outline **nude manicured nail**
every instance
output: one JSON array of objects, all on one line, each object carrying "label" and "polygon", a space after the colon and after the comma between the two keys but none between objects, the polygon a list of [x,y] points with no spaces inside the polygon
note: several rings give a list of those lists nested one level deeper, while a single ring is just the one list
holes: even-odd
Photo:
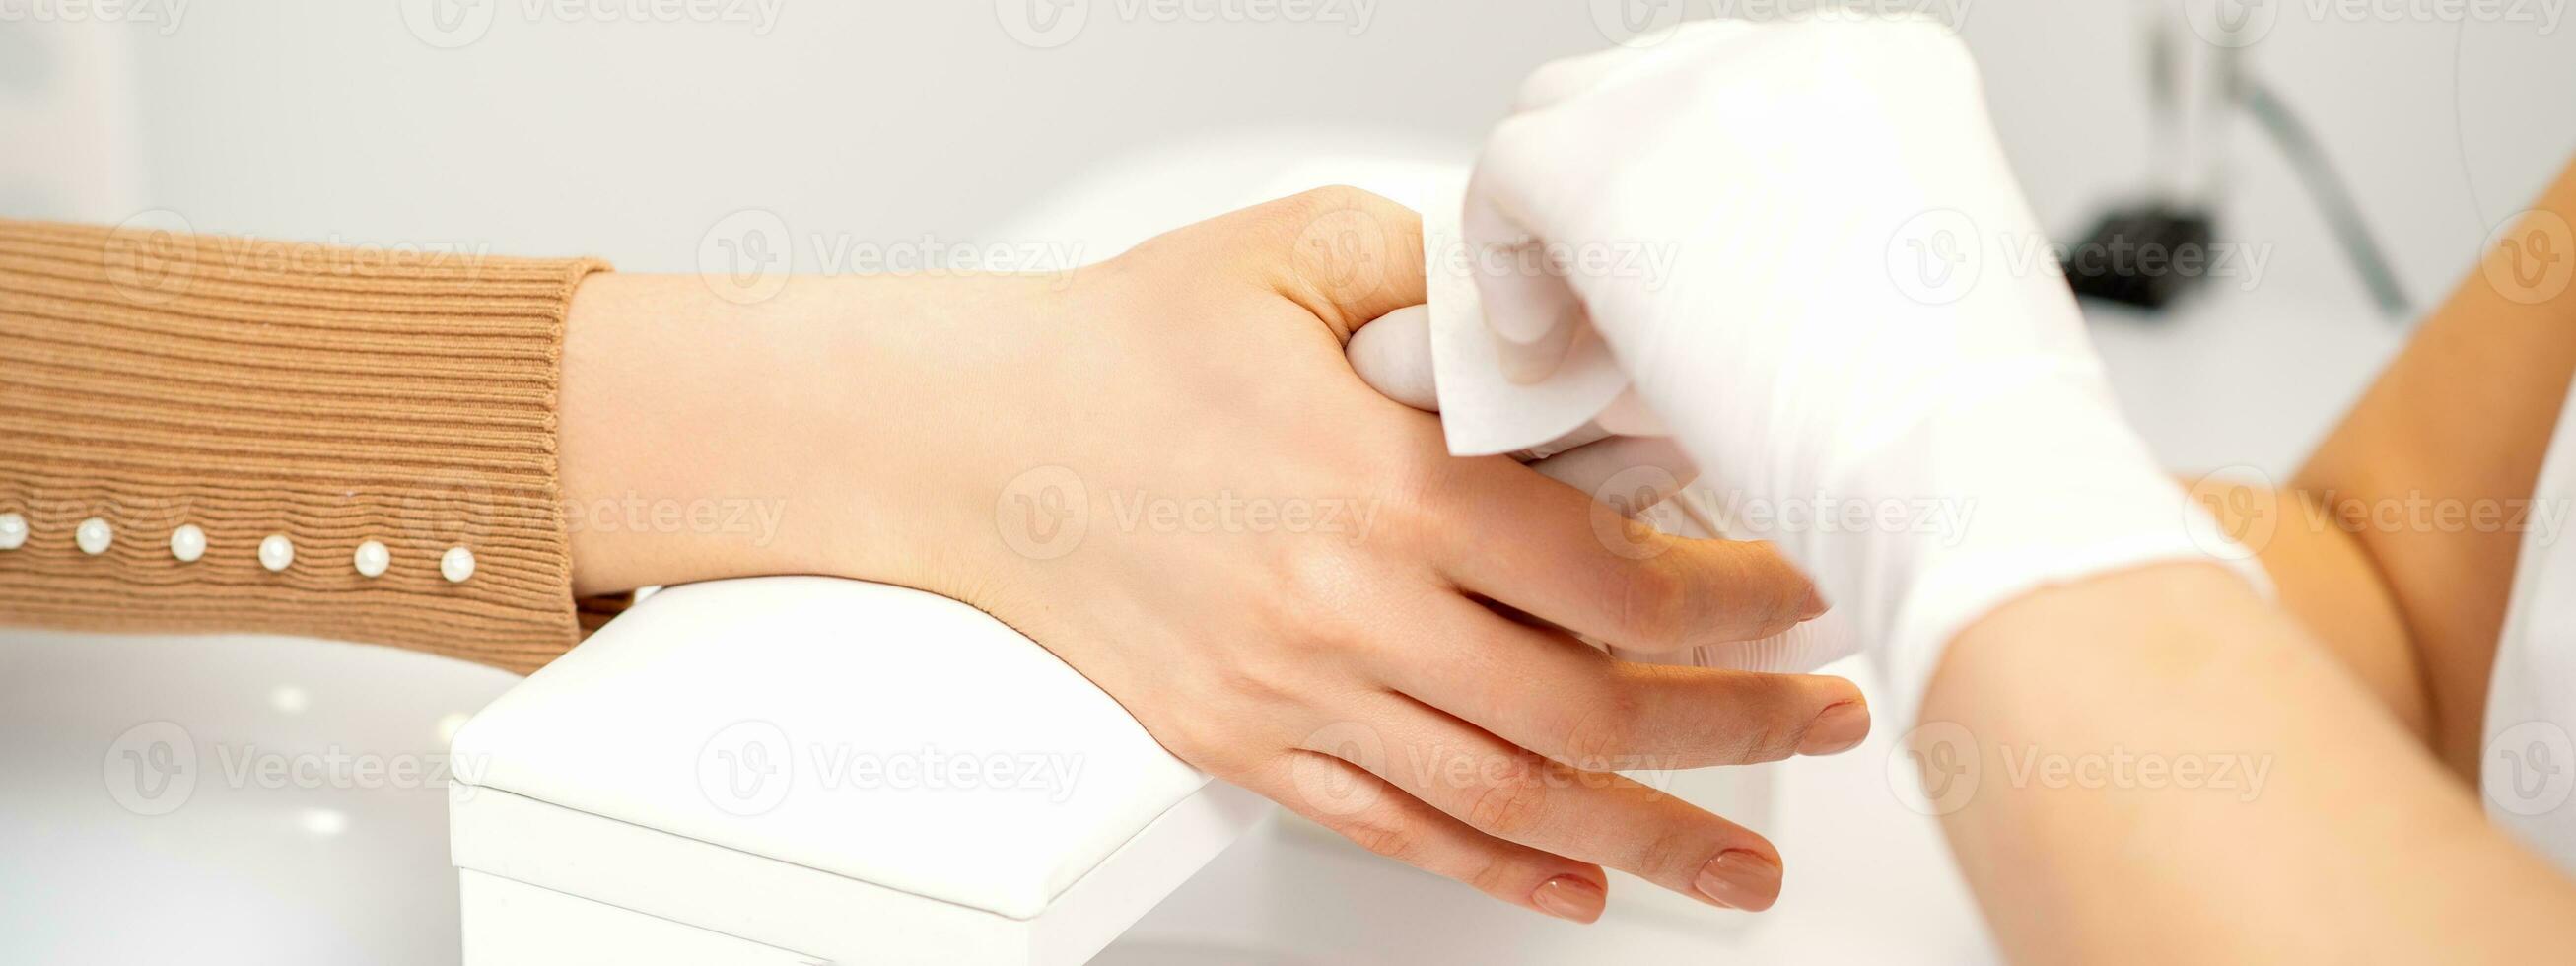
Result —
[{"label": "nude manicured nail", "polygon": [[1799,620],[1803,621],[1812,620],[1823,615],[1830,610],[1830,605],[1815,588],[1810,587],[1807,596],[1800,606]]},{"label": "nude manicured nail", "polygon": [[1539,909],[1557,917],[1586,924],[1596,921],[1603,914],[1607,895],[1601,886],[1577,877],[1560,875],[1544,882],[1532,893],[1532,901]]},{"label": "nude manicured nail", "polygon": [[1869,734],[1870,718],[1866,705],[1859,701],[1843,701],[1829,706],[1819,713],[1803,734],[1796,751],[1798,755],[1813,756],[1836,754],[1856,746]]},{"label": "nude manicured nail", "polygon": [[1707,898],[1722,905],[1747,911],[1761,911],[1768,908],[1776,901],[1782,877],[1781,867],[1750,851],[1735,849],[1722,852],[1706,864],[1696,878],[1695,888]]}]

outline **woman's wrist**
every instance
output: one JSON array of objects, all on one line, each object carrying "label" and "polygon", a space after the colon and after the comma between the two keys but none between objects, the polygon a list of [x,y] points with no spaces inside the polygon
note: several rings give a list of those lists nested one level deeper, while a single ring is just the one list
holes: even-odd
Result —
[{"label": "woman's wrist", "polygon": [[780,573],[828,574],[940,589],[971,578],[958,555],[974,551],[965,534],[974,503],[940,491],[942,464],[967,448],[926,400],[992,397],[959,385],[943,316],[962,310],[1001,312],[1021,287],[1004,278],[799,277],[767,300],[737,304],[695,276],[601,274],[578,289],[567,319],[558,410],[558,459],[577,593],[590,594],[658,584]]}]

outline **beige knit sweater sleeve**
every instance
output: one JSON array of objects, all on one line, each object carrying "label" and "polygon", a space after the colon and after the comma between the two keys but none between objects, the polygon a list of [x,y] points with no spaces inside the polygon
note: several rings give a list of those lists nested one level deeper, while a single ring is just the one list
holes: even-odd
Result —
[{"label": "beige knit sweater sleeve", "polygon": [[288,633],[420,649],[526,672],[572,646],[586,622],[574,599],[555,455],[555,404],[562,330],[572,291],[599,261],[514,259],[459,252],[352,249],[297,243],[0,220],[0,624],[115,631]]}]

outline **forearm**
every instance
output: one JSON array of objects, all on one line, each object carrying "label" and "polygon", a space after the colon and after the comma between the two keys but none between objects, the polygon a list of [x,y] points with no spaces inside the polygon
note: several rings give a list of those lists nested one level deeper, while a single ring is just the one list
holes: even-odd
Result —
[{"label": "forearm", "polygon": [[1945,831],[2007,950],[2019,961],[2535,961],[2576,944],[2576,888],[2485,823],[2475,801],[2296,625],[2224,570],[2203,565],[2167,565],[2123,572],[2029,595],[1975,623],[1951,645],[1927,700],[1924,721],[1959,725],[1918,731],[1917,742],[1952,740],[1951,749],[1917,747],[1927,761],[1961,760],[1960,735],[1974,744],[1975,791],[1944,818]]},{"label": "forearm", "polygon": [[2364,546],[2325,505],[2320,494],[2308,491],[2268,489],[2252,482],[2212,477],[2189,482],[2194,497],[2215,515],[2223,532],[2253,551],[2273,585],[2277,604],[2361,683],[2367,692],[2429,749],[2433,728],[2420,659],[2394,600]]},{"label": "forearm", "polygon": [[952,392],[957,345],[942,320],[964,313],[1007,312],[1042,286],[1014,278],[800,277],[767,300],[744,304],[724,300],[696,276],[612,275],[591,279],[574,296],[564,352],[561,405],[561,468],[576,587],[584,593],[748,575],[814,573],[884,581],[951,593],[958,534],[974,520],[974,495],[946,492],[929,467],[947,465],[972,447],[977,403]]}]

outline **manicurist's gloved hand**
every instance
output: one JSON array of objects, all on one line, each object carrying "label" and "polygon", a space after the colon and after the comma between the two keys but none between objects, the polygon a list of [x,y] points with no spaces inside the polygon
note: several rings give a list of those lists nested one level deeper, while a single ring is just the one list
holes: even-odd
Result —
[{"label": "manicurist's gloved hand", "polygon": [[[1740,763],[1847,749],[1867,732],[1868,709],[1847,680],[1626,664],[1541,623],[1617,643],[1667,646],[1768,636],[1810,614],[1811,586],[1777,557],[1733,544],[1648,535],[1658,553],[1621,554],[1595,530],[1592,498],[1503,458],[1452,459],[1433,417],[1384,399],[1352,375],[1343,341],[1356,326],[1423,297],[1418,218],[1379,197],[1329,189],[1235,213],[1154,239],[1115,259],[1059,276],[789,278],[767,299],[720,299],[698,277],[594,276],[575,295],[563,369],[562,477],[568,501],[724,493],[776,503],[782,524],[768,541],[714,528],[586,528],[573,533],[574,583],[584,591],[762,573],[823,573],[918,587],[974,604],[1036,639],[1104,689],[1176,755],[1387,854],[1527,907],[1585,922],[1601,914],[1607,865],[1714,903],[1761,910],[1778,895],[1781,856],[1757,834],[1615,773],[1615,769]],[[971,695],[974,681],[922,682]]]},{"label": "manicurist's gloved hand", "polygon": [[[1462,226],[1500,366],[1516,382],[1543,381],[1587,337],[1605,343],[1641,398],[1738,513],[1729,535],[1772,540],[1813,577],[1890,674],[1898,721],[1908,722],[1942,647],[1967,622],[2035,586],[2224,546],[2121,419],[2069,293],[1992,135],[1974,66],[1957,38],[1935,23],[1903,20],[1784,23],[1700,22],[1640,45],[1547,65],[1527,80],[1518,109],[1486,142],[1465,201]],[[1642,248],[1669,253],[1669,271],[1651,275],[1597,270],[1579,259],[1519,255]]]}]

